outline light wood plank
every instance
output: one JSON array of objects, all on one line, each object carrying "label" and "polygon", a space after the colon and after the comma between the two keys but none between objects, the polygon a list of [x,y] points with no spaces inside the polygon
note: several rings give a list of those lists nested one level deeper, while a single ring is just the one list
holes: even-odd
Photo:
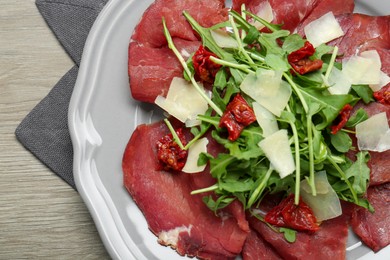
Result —
[{"label": "light wood plank", "polygon": [[42,164],[17,141],[14,134],[15,129],[20,122],[28,113],[50,90],[65,73],[74,65],[49,29],[37,10],[34,0],[1,0],[0,17],[0,259],[109,259],[107,253],[99,237],[89,213],[77,192],[70,187]]}]

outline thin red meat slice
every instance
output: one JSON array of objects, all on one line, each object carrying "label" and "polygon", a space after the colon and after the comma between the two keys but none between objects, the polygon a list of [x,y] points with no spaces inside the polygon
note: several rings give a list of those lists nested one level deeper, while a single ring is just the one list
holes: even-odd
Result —
[{"label": "thin red meat slice", "polygon": [[278,254],[274,248],[269,244],[260,236],[258,235],[256,231],[252,230],[248,236],[244,246],[242,254],[243,260],[256,260],[260,259],[273,260],[280,260],[282,259]]},{"label": "thin red meat slice", "polygon": [[[283,234],[276,232],[263,222],[248,212],[247,218],[252,229],[256,230],[259,235],[272,246],[283,259],[299,259],[312,260],[345,259],[346,253],[346,245],[348,233],[348,223],[350,218],[349,215],[345,214],[336,218],[325,221],[320,225],[320,229],[314,233],[298,232],[296,236],[296,242],[290,243],[285,239]],[[260,205],[261,212],[266,212],[279,203],[279,197],[264,197],[261,207]]]},{"label": "thin red meat slice", "polygon": [[390,183],[378,186],[370,187],[367,194],[368,199],[374,208],[376,213],[372,214],[367,210],[359,207],[352,215],[351,225],[355,233],[360,237],[362,241],[374,251],[376,252],[390,244],[390,205]]},{"label": "thin red meat slice", "polygon": [[[282,28],[287,30],[294,31],[297,26],[308,16],[320,0],[297,0],[293,1],[279,0],[268,0],[269,3],[273,10],[274,18],[273,23],[279,24],[283,24]],[[251,11],[252,13],[256,14],[267,0],[235,0],[232,7],[235,11],[240,11],[242,4],[245,4],[247,10]]]},{"label": "thin red meat slice", "polygon": [[153,47],[160,47],[166,45],[166,40],[163,31],[162,18],[166,19],[166,23],[172,37],[180,38],[185,40],[196,41],[197,38],[190,25],[182,14],[183,11],[188,11],[190,15],[194,17],[203,26],[208,27],[222,21],[225,21],[227,16],[227,10],[224,6],[224,1],[218,0],[201,0],[197,1],[191,0],[156,0],[144,13],[131,38],[134,41]]},{"label": "thin red meat slice", "polygon": [[224,1],[220,0],[156,0],[144,13],[131,38],[131,42],[129,46],[128,69],[131,93],[134,99],[145,102],[152,103],[158,95],[166,95],[168,88],[173,77],[182,75],[183,68],[172,51],[168,49],[166,39],[163,32],[162,18],[164,17],[168,28],[176,46],[182,53],[182,55],[186,58],[198,48],[200,44],[198,37],[182,14],[183,11],[187,11],[192,16],[203,26],[208,27],[220,22],[227,20],[227,10],[224,6]]},{"label": "thin red meat slice", "polygon": [[[183,68],[177,58],[167,46],[158,48],[155,48],[134,42],[129,44],[129,55],[128,66],[131,92],[134,99],[146,102],[153,103],[155,99],[158,95],[166,96],[172,79],[174,77],[182,77],[183,73]],[[200,44],[200,41],[187,41],[178,39],[174,39],[175,44],[184,56],[189,54],[197,50]]]},{"label": "thin red meat slice", "polygon": [[355,0],[342,0],[344,1],[336,0],[321,0],[315,7],[312,11],[309,16],[308,16],[301,22],[297,28],[297,32],[302,35],[304,35],[304,34],[303,30],[306,25],[315,20],[319,18],[329,12],[333,12],[333,15],[338,16],[344,14],[351,14],[353,11],[355,6],[354,1]]},{"label": "thin red meat slice", "polygon": [[345,35],[340,38],[335,40],[330,44],[339,46],[339,53],[343,55],[344,58],[357,54],[365,50],[381,48],[386,49],[390,49],[390,16],[372,16],[361,14],[348,14],[346,15],[342,15],[338,17],[339,22],[345,34]]},{"label": "thin red meat slice", "polygon": [[[390,182],[390,150],[382,152],[375,152],[369,151],[370,155],[370,159],[368,163],[370,170],[370,186],[372,186]],[[353,111],[351,115],[360,108],[363,108],[367,113],[370,116],[383,112],[386,112],[388,120],[390,126],[390,106],[381,104],[376,102],[371,103],[367,105],[361,102],[360,102],[354,106]],[[355,160],[355,155],[358,151],[349,151],[347,155],[350,159]],[[351,136],[353,142],[353,146],[357,148],[357,142],[355,137]]]},{"label": "thin red meat slice", "polygon": [[[156,141],[169,132],[164,123],[160,122],[150,125],[140,125],[134,132],[125,150],[123,161],[124,185],[145,216],[151,231],[159,238],[159,242],[164,245],[170,245],[181,255],[196,256],[200,258],[219,259],[232,259],[241,252],[243,246],[249,230],[242,207],[232,204],[226,209],[219,212],[220,216],[216,216],[202,201],[202,195],[190,195],[191,191],[208,182],[210,177],[207,171],[198,174],[172,173],[158,170],[158,163],[156,159]],[[169,236],[178,240],[170,243],[163,235],[167,235],[176,230],[180,232],[175,236]]]}]

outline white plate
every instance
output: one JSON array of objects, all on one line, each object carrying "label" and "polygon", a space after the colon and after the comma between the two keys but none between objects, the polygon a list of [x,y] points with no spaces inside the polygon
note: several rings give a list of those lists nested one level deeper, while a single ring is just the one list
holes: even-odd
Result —
[{"label": "white plate", "polygon": [[[130,37],[143,12],[153,0],[138,1],[132,0],[111,0],[102,11],[95,23],[90,33],[85,46],[78,77],[69,108],[69,124],[74,150],[74,173],[76,185],[94,220],[104,244],[113,259],[184,259],[170,249],[159,245],[155,236],[149,231],[144,217],[123,186],[121,163],[123,152],[132,132],[138,124],[157,120],[162,116],[155,113],[152,106],[134,101],[131,97],[128,84],[127,65],[128,46]],[[390,14],[390,0],[371,0],[363,5],[363,1],[356,1],[358,11],[376,15]],[[358,246],[347,253],[349,259],[355,259],[361,256],[365,259],[371,258],[373,253],[364,246],[359,246],[352,237],[348,244]],[[390,256],[390,246],[375,255],[375,259],[384,259],[386,254]]]}]

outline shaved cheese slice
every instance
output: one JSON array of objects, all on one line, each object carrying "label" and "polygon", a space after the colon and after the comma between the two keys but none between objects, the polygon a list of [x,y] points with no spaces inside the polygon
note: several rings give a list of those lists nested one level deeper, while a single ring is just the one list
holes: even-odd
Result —
[{"label": "shaved cheese slice", "polygon": [[328,89],[331,94],[348,94],[350,90],[351,86],[351,82],[349,78],[337,68],[333,67],[328,79],[328,83],[330,87]]},{"label": "shaved cheese slice", "polygon": [[[268,22],[272,22],[274,18],[274,15],[273,10],[269,2],[268,1],[264,1],[259,4],[259,11],[255,14],[259,17]],[[255,21],[251,23],[254,26],[259,30],[260,30],[265,27],[263,24],[257,21]]]},{"label": "shaved cheese slice", "polygon": [[309,184],[306,179],[301,181],[300,188],[300,194],[303,200],[312,210],[317,220],[317,221],[321,221],[334,218],[342,214],[342,210],[339,197],[328,182],[327,176],[325,171],[322,171],[315,174],[315,185],[317,193],[315,197],[311,192],[311,188]]},{"label": "shaved cheese slice", "polygon": [[[184,123],[188,120],[196,120],[197,115],[205,113],[208,107],[208,103],[198,92],[191,84],[182,78],[175,77],[172,81],[168,92],[166,97],[161,96],[157,96],[155,103],[171,115],[179,120]],[[192,121],[191,125],[195,125],[193,121]],[[200,124],[199,120],[196,124]]]},{"label": "shaved cheese slice", "polygon": [[386,117],[386,112],[382,112],[373,116],[366,120],[356,125],[356,135],[358,142],[358,146],[360,150],[367,150],[371,151],[382,152],[390,149],[390,133],[387,116]]},{"label": "shaved cheese slice", "polygon": [[380,57],[376,50],[367,51],[362,53],[358,56],[352,56],[347,60],[343,61],[343,67],[342,71],[350,80],[352,84],[365,84],[376,85],[380,83],[381,77],[381,64]]},{"label": "shaved cheese slice", "polygon": [[378,91],[388,84],[390,83],[390,78],[387,74],[382,71],[380,71],[380,80],[378,84],[371,84],[369,85],[372,90],[374,91]]},{"label": "shaved cheese slice", "polygon": [[291,87],[288,83],[282,80],[282,72],[278,71],[268,70],[264,69],[260,69],[253,73],[249,73],[242,82],[240,86],[241,90],[252,98],[257,102],[267,109],[276,116],[280,116],[282,111],[286,106],[288,102],[292,92]]},{"label": "shaved cheese slice", "polygon": [[271,135],[279,130],[276,118],[275,117],[271,112],[258,103],[257,102],[253,102],[252,104],[256,119],[263,131],[263,136],[266,137],[270,135]]},{"label": "shaved cheese slice", "polygon": [[278,172],[280,177],[283,178],[291,174],[295,171],[295,164],[292,153],[291,148],[289,143],[287,130],[282,129],[267,137],[258,143],[259,146],[264,152],[266,156],[269,160],[273,168]]},{"label": "shaved cheese slice", "polygon": [[238,47],[238,43],[237,42],[231,35],[231,34],[225,31],[221,30],[211,30],[210,32],[212,37],[219,47],[224,48],[236,48]]},{"label": "shaved cheese slice", "polygon": [[201,138],[192,144],[189,149],[187,158],[186,163],[183,168],[182,171],[188,173],[192,173],[201,172],[205,169],[206,165],[198,166],[197,162],[198,162],[199,155],[202,153],[206,153],[207,151],[207,146],[209,142],[207,138]]},{"label": "shaved cheese slice", "polygon": [[339,37],[345,35],[340,25],[335,17],[332,12],[329,12],[317,19],[311,22],[304,27],[304,31],[307,39],[315,48],[322,44],[326,43]]}]

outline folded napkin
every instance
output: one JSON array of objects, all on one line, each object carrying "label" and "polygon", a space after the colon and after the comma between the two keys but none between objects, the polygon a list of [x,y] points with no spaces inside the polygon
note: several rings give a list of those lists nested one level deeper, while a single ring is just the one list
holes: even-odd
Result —
[{"label": "folded napkin", "polygon": [[67,183],[76,189],[73,176],[73,150],[68,127],[68,111],[69,103],[76,80],[81,59],[83,48],[89,32],[96,18],[108,0],[36,0],[37,7],[47,23],[75,64],[59,81],[48,94],[24,119],[16,129],[15,134],[20,143]]}]

